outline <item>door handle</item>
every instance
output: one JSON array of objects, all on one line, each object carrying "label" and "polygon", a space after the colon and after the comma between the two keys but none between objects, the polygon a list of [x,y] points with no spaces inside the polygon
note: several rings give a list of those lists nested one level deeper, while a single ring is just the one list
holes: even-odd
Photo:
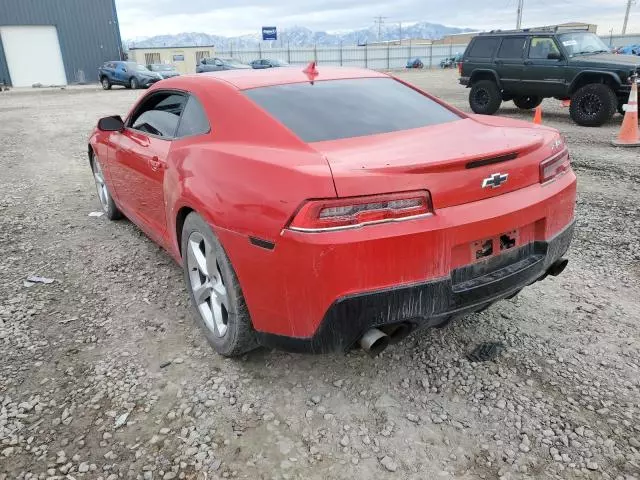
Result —
[{"label": "door handle", "polygon": [[532,65],[533,63],[533,61],[529,60],[525,60],[524,63],[524,65]]},{"label": "door handle", "polygon": [[153,171],[157,171],[163,168],[163,164],[162,163],[157,156],[154,156],[154,157],[148,160],[149,165],[150,167]]},{"label": "door handle", "polygon": [[504,62],[500,60],[495,60],[494,64],[495,63],[497,65],[502,65]]}]

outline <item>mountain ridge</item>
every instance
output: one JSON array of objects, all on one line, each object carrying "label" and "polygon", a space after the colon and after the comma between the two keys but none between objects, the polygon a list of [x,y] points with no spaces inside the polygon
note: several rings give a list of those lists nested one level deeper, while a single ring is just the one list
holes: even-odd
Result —
[{"label": "mountain ridge", "polygon": [[[417,22],[412,24],[404,24],[401,32],[398,24],[385,24],[380,27],[379,38],[377,25],[362,29],[331,33],[324,31],[314,31],[305,27],[295,26],[278,32],[278,40],[274,41],[274,46],[291,46],[298,47],[318,45],[319,46],[360,45],[372,42],[398,40],[401,34],[403,39],[413,38],[438,39],[450,34],[470,32],[474,29],[453,27],[427,22]],[[179,47],[213,45],[223,51],[232,48],[239,49],[257,47],[259,43],[271,43],[262,41],[260,33],[251,34],[233,37],[227,37],[199,32],[184,32],[179,34],[167,35],[159,35],[147,38],[138,38],[125,41],[125,47],[132,48]]]}]

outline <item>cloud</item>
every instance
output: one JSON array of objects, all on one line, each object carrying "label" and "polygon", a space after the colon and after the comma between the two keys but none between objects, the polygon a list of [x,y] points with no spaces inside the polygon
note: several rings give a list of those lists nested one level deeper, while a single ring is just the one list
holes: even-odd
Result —
[{"label": "cloud", "polygon": [[[495,0],[491,2],[480,2],[476,0],[432,0],[428,2],[421,0],[369,0],[365,3],[353,3],[346,0],[220,0],[213,2],[209,0],[116,0],[117,9],[123,38],[128,38],[185,32],[201,32],[225,36],[234,36],[259,32],[261,25],[275,25],[282,29],[296,25],[304,26],[316,30],[339,30],[364,28],[373,24],[375,15],[384,16],[387,23],[408,22],[427,22],[485,30],[497,28],[512,28],[515,23],[517,0]],[[572,21],[580,21],[598,24],[600,34],[606,34],[612,27],[615,34],[621,31],[625,7],[624,1],[606,0],[568,0],[561,2],[554,0],[539,0],[525,3],[523,19],[524,26],[535,26]],[[640,7],[636,6],[632,8],[627,31],[640,33]]]}]

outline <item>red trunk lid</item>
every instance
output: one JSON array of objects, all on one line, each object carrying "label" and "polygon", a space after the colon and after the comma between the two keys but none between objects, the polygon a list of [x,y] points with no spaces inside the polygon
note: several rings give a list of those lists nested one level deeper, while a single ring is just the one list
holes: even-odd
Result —
[{"label": "red trunk lid", "polygon": [[[384,134],[331,141],[312,143],[314,148],[325,155],[332,171],[338,196],[343,197],[426,189],[431,192],[434,208],[441,208],[475,201],[513,191],[539,182],[539,163],[552,154],[549,144],[556,134],[552,130],[534,127],[527,123],[504,119],[483,123],[472,118],[433,126]],[[482,187],[483,180],[499,173],[508,175],[506,181],[496,188]]]}]

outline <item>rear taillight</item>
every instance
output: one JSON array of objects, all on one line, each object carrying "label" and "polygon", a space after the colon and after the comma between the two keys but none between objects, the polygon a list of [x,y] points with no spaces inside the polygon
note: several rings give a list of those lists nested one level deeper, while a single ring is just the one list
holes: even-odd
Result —
[{"label": "rear taillight", "polygon": [[568,150],[566,149],[561,152],[540,163],[540,183],[545,183],[565,173],[570,170],[570,159]]},{"label": "rear taillight", "polygon": [[458,69],[459,75],[462,76],[462,61],[459,61],[457,65]]},{"label": "rear taillight", "polygon": [[367,225],[414,219],[433,214],[429,191],[410,192],[339,199],[315,200],[306,201],[301,207],[290,223],[288,229],[306,232],[319,232],[357,228]]}]

